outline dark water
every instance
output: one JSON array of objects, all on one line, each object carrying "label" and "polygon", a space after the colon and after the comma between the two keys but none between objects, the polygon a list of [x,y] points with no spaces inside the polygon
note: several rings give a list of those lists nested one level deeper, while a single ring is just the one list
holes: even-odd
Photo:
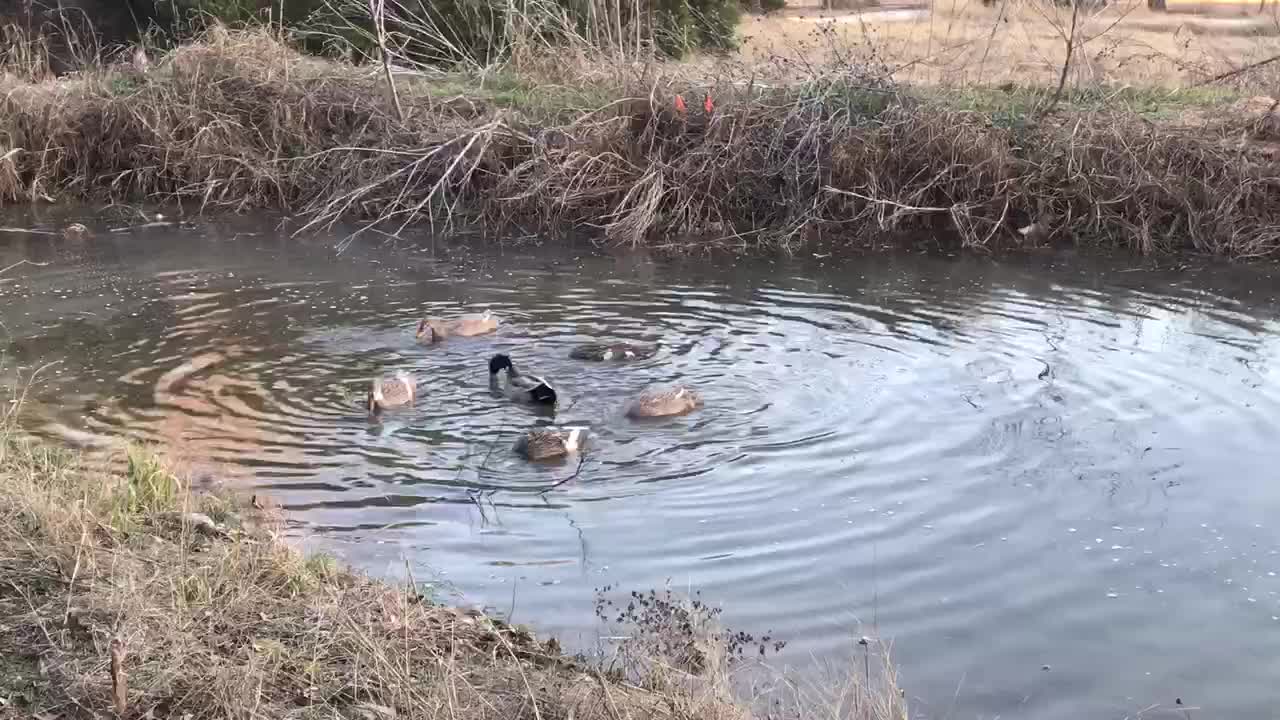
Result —
[{"label": "dark water", "polygon": [[[124,435],[162,443],[220,473],[268,489],[290,512],[295,533],[377,573],[448,581],[466,597],[585,647],[597,642],[592,589],[607,584],[629,590],[672,585],[724,606],[728,624],[789,639],[778,662],[805,669],[847,653],[859,634],[890,639],[918,717],[1120,718],[1179,697],[1208,717],[1272,717],[1280,662],[1280,395],[1277,391],[1279,285],[1265,269],[1195,267],[1178,272],[1049,256],[1007,262],[898,256],[838,260],[657,262],[645,256],[535,250],[498,252],[357,245],[335,258],[329,237],[300,243],[262,223],[105,234],[81,244],[48,238],[0,237],[0,266],[31,259],[0,279],[6,382],[57,359],[39,375],[24,417],[33,431],[91,446]],[[557,421],[591,426],[594,446],[584,463],[531,467],[508,452],[512,433],[538,418],[487,394],[485,360],[498,349],[557,381],[565,396]],[[702,412],[667,422],[635,424],[620,414],[627,397],[647,384],[680,380],[707,398]],[[420,405],[371,426],[358,406],[370,375],[402,367],[424,380]],[[424,349],[412,341],[418,317],[488,307],[504,318],[498,334]],[[566,357],[572,343],[600,338],[659,341],[659,356],[630,366],[587,365]]]}]

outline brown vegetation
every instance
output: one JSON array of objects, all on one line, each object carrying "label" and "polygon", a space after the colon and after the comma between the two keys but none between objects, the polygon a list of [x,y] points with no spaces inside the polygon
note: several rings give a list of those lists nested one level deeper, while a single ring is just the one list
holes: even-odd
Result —
[{"label": "brown vegetation", "polygon": [[394,588],[344,570],[327,556],[304,557],[277,540],[264,513],[240,523],[237,507],[220,498],[190,494],[180,480],[145,452],[131,451],[125,471],[105,476],[82,469],[72,456],[43,446],[8,440],[0,450],[0,627],[0,718],[12,711],[27,717],[99,717],[114,709],[120,717],[513,718],[741,718],[747,713],[726,699],[722,686],[667,672],[663,683],[652,673],[645,689],[561,654],[553,641],[539,642],[528,630],[482,616],[436,605],[410,589]]},{"label": "brown vegetation", "polygon": [[[1111,107],[1047,115],[1043,96],[1016,114],[956,109],[956,102],[916,98],[867,72],[813,70],[806,81],[771,87],[723,78],[703,87],[716,99],[713,113],[703,111],[699,87],[658,65],[635,67],[637,81],[622,72],[575,75],[560,63],[543,65],[535,83],[520,77],[461,78],[427,70],[398,76],[403,120],[384,91],[386,72],[299,56],[268,33],[214,31],[202,42],[179,48],[146,72],[108,69],[58,83],[10,81],[0,107],[7,134],[0,158],[0,202],[89,197],[194,201],[204,208],[276,207],[297,213],[308,229],[351,217],[368,219],[367,228],[396,233],[417,222],[479,221],[496,228],[599,231],[610,242],[680,247],[795,248],[806,242],[863,245],[906,231],[976,249],[1054,240],[1142,251],[1188,250],[1235,257],[1270,256],[1280,240],[1276,162],[1239,137],[1247,126],[1184,129]],[[691,98],[684,115],[671,109],[678,89]]]}]

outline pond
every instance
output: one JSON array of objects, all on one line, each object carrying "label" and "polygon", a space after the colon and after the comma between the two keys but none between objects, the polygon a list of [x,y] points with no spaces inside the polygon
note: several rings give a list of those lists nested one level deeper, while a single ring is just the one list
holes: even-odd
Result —
[{"label": "pond", "polygon": [[[204,471],[262,490],[284,505],[294,535],[377,574],[446,583],[464,598],[588,649],[603,631],[593,612],[596,588],[693,590],[723,609],[727,625],[789,641],[775,661],[802,672],[849,654],[862,634],[889,640],[918,717],[1121,718],[1179,698],[1216,716],[1268,716],[1280,657],[1280,445],[1277,441],[1280,285],[1266,268],[1191,265],[1164,270],[1129,258],[1095,260],[1051,253],[1006,260],[892,254],[845,258],[659,260],[643,253],[601,252],[583,243],[501,250],[458,240],[358,241],[336,255],[335,235],[296,241],[263,217],[103,233],[104,222],[87,213],[100,232],[85,242],[15,234],[0,235],[0,268],[27,259],[0,279],[5,384],[36,374],[22,418],[31,432],[91,448],[125,436],[160,444]],[[488,393],[486,360],[497,351],[554,380],[562,395],[555,423],[590,427],[590,448],[581,461],[531,466],[510,451],[516,432],[546,419]],[[682,418],[637,424],[623,415],[625,403],[643,387],[676,382],[699,389],[706,406]],[[485,309],[501,317],[498,333],[422,347],[413,340],[419,318]],[[402,368],[421,382],[418,405],[370,422],[361,406],[371,376]],[[600,339],[657,342],[657,356],[628,364],[591,364],[568,358],[573,344]],[[72,218],[21,216],[7,221],[53,227]]]}]

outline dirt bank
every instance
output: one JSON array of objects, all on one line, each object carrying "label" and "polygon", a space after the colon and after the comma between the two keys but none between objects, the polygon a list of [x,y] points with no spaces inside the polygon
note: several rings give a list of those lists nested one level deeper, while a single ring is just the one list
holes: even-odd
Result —
[{"label": "dirt bank", "polygon": [[437,605],[412,588],[392,587],[348,571],[326,556],[304,557],[277,539],[275,514],[213,495],[197,495],[151,455],[134,450],[123,473],[105,474],[80,467],[75,456],[44,445],[16,441],[6,431],[0,453],[0,637],[0,717],[345,718],[375,720],[398,717],[509,718],[713,718],[729,720],[748,716],[707,673],[695,675],[670,669],[640,687],[624,676],[563,655],[554,640],[540,641],[531,632],[476,613]]},{"label": "dirt bank", "polygon": [[1063,243],[1155,253],[1188,251],[1233,257],[1271,257],[1280,247],[1280,166],[1251,140],[1270,131],[1250,117],[1196,121],[1219,113],[1177,112],[1178,93],[1126,91],[1052,93],[1013,87],[958,93],[898,88],[865,68],[814,69],[802,80],[779,84],[730,77],[690,77],[685,67],[600,67],[562,61],[527,65],[519,71],[468,77],[431,71],[396,73],[399,109],[389,97],[382,69],[332,63],[298,55],[268,34],[219,32],[164,56],[145,72],[113,67],[58,82],[8,81],[0,113],[10,131],[0,154],[0,203],[67,199],[184,200],[209,210],[272,207],[294,213],[302,229],[352,217],[369,219],[369,227],[396,234],[417,223],[479,222],[497,231],[590,232],[609,242],[682,249],[796,250],[807,245],[869,246],[902,236],[983,250]]}]

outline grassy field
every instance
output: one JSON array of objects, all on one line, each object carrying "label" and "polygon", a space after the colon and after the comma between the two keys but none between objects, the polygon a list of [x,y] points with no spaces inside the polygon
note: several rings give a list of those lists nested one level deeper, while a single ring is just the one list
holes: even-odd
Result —
[{"label": "grassy field", "polygon": [[[773,16],[750,18],[744,24],[740,60],[749,64],[768,64],[775,59],[802,56],[819,63],[835,57],[885,68],[900,82],[956,87],[1005,84],[1052,86],[1058,81],[1066,55],[1067,37],[1073,38],[1073,62],[1067,77],[1069,86],[1081,88],[1126,86],[1186,88],[1280,54],[1280,25],[1273,6],[1265,12],[1242,16],[1168,13],[1148,10],[1145,3],[1123,0],[1098,11],[1080,12],[1072,34],[1072,9],[1048,3],[1004,0],[985,7],[979,0],[940,0],[918,12],[825,13],[805,5]],[[1234,78],[1224,86],[1267,94],[1275,92],[1280,70],[1266,66]]]}]

